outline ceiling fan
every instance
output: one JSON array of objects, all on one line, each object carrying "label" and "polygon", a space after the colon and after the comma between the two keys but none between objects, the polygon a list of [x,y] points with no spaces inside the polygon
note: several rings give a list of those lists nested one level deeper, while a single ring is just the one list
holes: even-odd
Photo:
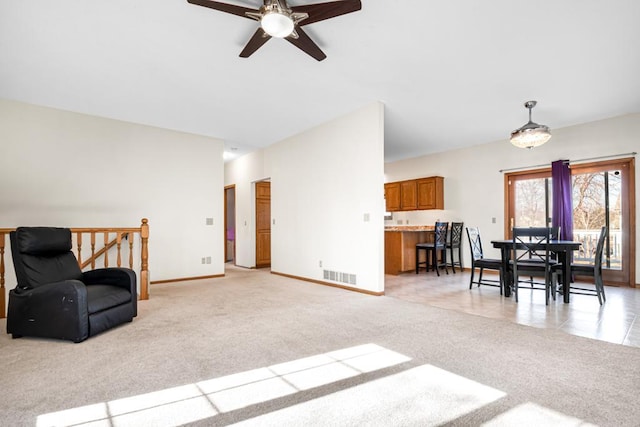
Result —
[{"label": "ceiling fan", "polygon": [[283,38],[320,62],[327,57],[303,30],[303,26],[342,15],[361,10],[361,0],[342,0],[289,7],[285,0],[264,0],[264,4],[258,10],[211,0],[188,0],[189,3],[202,6],[240,16],[260,22],[260,26],[256,31],[242,51],[239,56],[245,58],[249,57],[272,37]]}]

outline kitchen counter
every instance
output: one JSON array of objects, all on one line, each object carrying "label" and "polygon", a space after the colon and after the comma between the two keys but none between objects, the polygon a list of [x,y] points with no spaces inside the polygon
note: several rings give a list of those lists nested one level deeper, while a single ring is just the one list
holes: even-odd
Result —
[{"label": "kitchen counter", "polygon": [[416,253],[415,247],[417,243],[433,242],[434,232],[434,226],[414,225],[399,225],[397,226],[385,226],[385,274],[397,275],[404,272],[415,271],[416,265],[415,255]]},{"label": "kitchen counter", "polygon": [[396,226],[385,226],[385,231],[408,232],[434,231],[434,225],[398,225]]}]

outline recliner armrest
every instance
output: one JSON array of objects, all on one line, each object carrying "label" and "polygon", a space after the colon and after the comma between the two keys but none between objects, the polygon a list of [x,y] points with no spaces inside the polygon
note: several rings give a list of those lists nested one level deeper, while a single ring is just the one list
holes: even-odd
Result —
[{"label": "recliner armrest", "polygon": [[129,290],[132,294],[137,296],[137,290],[136,275],[134,271],[128,268],[113,267],[115,268],[104,268],[83,272],[83,281],[86,285],[99,284],[109,285],[121,287]]},{"label": "recliner armrest", "polygon": [[17,288],[13,290],[16,297],[20,297],[28,298],[32,301],[42,306],[54,301],[57,302],[58,297],[63,296],[66,298],[73,297],[74,301],[66,301],[72,303],[77,303],[86,301],[86,289],[85,284],[78,280],[66,280],[55,282],[42,285],[36,288],[30,289]]},{"label": "recliner armrest", "polygon": [[66,339],[70,339],[76,342],[82,341],[88,337],[88,310],[86,286],[80,280],[66,280],[42,285],[36,288],[28,290],[17,288],[10,291],[7,321],[7,332],[22,335],[40,336]]}]

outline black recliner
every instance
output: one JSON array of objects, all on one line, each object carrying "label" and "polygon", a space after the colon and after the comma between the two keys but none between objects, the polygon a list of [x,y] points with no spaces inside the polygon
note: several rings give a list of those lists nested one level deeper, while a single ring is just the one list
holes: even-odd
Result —
[{"label": "black recliner", "polygon": [[105,268],[82,272],[72,251],[71,229],[65,228],[42,227],[18,227],[10,236],[12,254],[18,286],[9,292],[7,319],[7,332],[15,338],[26,336],[62,339],[79,342],[125,322],[131,322],[137,314],[137,289],[135,272],[127,268]]}]

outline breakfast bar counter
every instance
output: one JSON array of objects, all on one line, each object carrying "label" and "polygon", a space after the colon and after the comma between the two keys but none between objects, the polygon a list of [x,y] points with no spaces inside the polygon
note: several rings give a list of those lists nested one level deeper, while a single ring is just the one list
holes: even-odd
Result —
[{"label": "breakfast bar counter", "polygon": [[415,253],[415,247],[417,243],[433,242],[434,230],[434,226],[410,226],[385,226],[385,274],[397,275],[404,272],[415,271],[416,266]]}]

